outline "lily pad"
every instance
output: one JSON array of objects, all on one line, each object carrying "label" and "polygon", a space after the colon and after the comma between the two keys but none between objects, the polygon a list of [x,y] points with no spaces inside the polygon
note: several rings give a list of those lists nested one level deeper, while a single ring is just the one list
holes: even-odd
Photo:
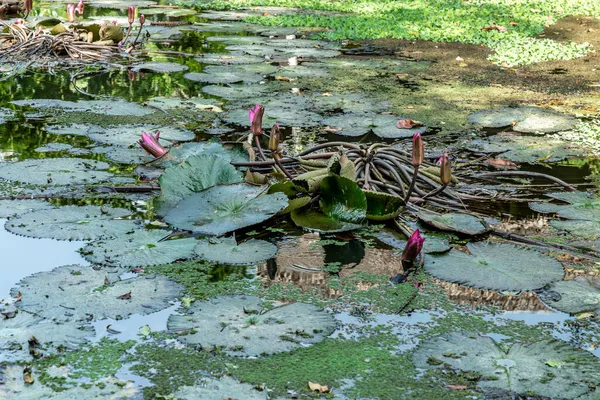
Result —
[{"label": "lily pad", "polygon": [[277,247],[271,243],[262,240],[250,239],[238,245],[233,237],[228,238],[214,239],[206,239],[199,242],[196,247],[195,252],[198,256],[208,261],[221,264],[238,265],[248,265],[260,263],[272,258],[277,254]]},{"label": "lily pad", "polygon": [[549,197],[569,203],[569,205],[564,205],[549,203],[535,202],[529,203],[529,207],[535,211],[543,213],[556,213],[559,217],[576,220],[596,221],[600,220],[600,198],[591,194],[582,192],[566,192],[564,193],[551,193],[546,195]]},{"label": "lily pad", "polygon": [[147,62],[145,63],[137,64],[132,67],[132,71],[145,71],[157,73],[168,73],[181,72],[189,70],[189,66],[181,64],[172,62]]},{"label": "lily pad", "polygon": [[28,342],[32,336],[36,338],[40,344],[39,350],[43,354],[52,354],[66,350],[74,350],[91,338],[95,337],[95,330],[91,325],[74,323],[60,324],[38,317],[26,312],[18,312],[14,318],[0,320],[0,362],[11,362],[31,359]]},{"label": "lily pad", "polygon": [[262,44],[266,42],[268,38],[257,36],[241,36],[231,35],[227,36],[221,35],[216,36],[210,36],[206,38],[206,42],[216,42],[223,43],[228,45],[239,44]]},{"label": "lily pad", "polygon": [[[585,312],[593,312],[597,315],[600,315],[600,280],[593,277],[580,276],[572,280],[564,281],[559,281],[552,284],[546,292],[542,292],[542,299],[550,306],[564,312],[572,314],[577,314]],[[558,294],[558,298],[554,296],[548,294]]]},{"label": "lily pad", "polygon": [[423,210],[421,210],[417,215],[418,219],[438,229],[446,231],[456,232],[471,236],[485,234],[488,230],[482,220],[469,214],[455,213],[436,214]]},{"label": "lily pad", "polygon": [[365,193],[359,188],[357,184],[349,179],[333,175],[324,178],[321,182],[320,192],[321,196],[319,203],[321,209],[325,215],[335,220],[357,224],[361,224],[365,220],[367,211],[367,203]]},{"label": "lily pad", "polygon": [[195,60],[203,64],[216,65],[228,65],[251,64],[257,64],[264,63],[265,59],[261,57],[247,55],[241,54],[233,54],[207,53],[195,58]]},{"label": "lily pad", "polygon": [[508,127],[513,125],[511,129],[517,132],[528,133],[540,132],[541,133],[549,133],[569,130],[573,128],[577,120],[571,116],[545,109],[536,107],[518,107],[514,108],[502,108],[477,112],[468,116],[470,123],[481,125],[485,127],[495,128]]},{"label": "lily pad", "polygon": [[183,8],[144,8],[139,10],[139,13],[147,16],[152,15],[159,15],[168,17],[175,18],[194,15],[197,13],[195,10]]},{"label": "lily pad", "polygon": [[[263,129],[269,129],[277,122],[281,125],[295,127],[305,127],[318,126],[323,117],[315,112],[304,110],[297,110],[287,107],[273,107],[267,109],[263,118]],[[240,108],[225,112],[222,116],[223,120],[227,122],[243,126],[250,126],[247,109],[238,109]]]},{"label": "lily pad", "polygon": [[203,155],[208,156],[214,155],[230,162],[232,161],[241,162],[248,161],[248,157],[247,153],[240,151],[226,149],[219,143],[206,143],[192,142],[190,143],[184,143],[170,148],[168,154],[154,161],[151,165],[166,168],[178,164],[179,164],[191,157]]},{"label": "lily pad", "polygon": [[110,173],[103,171],[109,168],[109,164],[94,160],[75,158],[52,158],[50,159],[34,159],[8,163],[0,163],[0,178],[10,181],[16,181],[28,184],[39,185],[67,185],[90,184],[105,181],[112,177]]},{"label": "lily pad", "polygon": [[425,258],[425,271],[439,279],[480,289],[519,291],[526,291],[540,288],[548,284],[563,279],[564,271],[562,264],[555,259],[534,250],[503,243],[467,243],[470,255],[454,249],[443,255],[431,255]]},{"label": "lily pad", "polygon": [[82,248],[81,252],[85,259],[92,263],[126,267],[139,267],[171,263],[177,260],[192,258],[197,241],[193,238],[183,238],[160,241],[171,233],[165,230],[137,230],[130,233],[124,234],[113,240],[93,242]]},{"label": "lily pad", "polygon": [[263,187],[256,187],[244,184],[227,185],[215,186],[198,193],[191,194],[181,201],[166,214],[165,221],[178,229],[188,230],[205,235],[220,235],[265,221],[287,206],[287,196],[281,193],[259,195],[263,192]]},{"label": "lily pad", "polygon": [[207,73],[191,72],[184,75],[184,78],[196,82],[202,82],[215,84],[236,83],[242,82],[251,83],[259,82],[264,79],[261,74],[249,72],[241,72],[238,70],[229,70],[225,69],[218,72]]},{"label": "lily pad", "polygon": [[44,146],[39,147],[34,150],[37,152],[42,153],[57,152],[66,151],[73,148],[72,147],[72,146],[68,144],[64,143],[49,143]]},{"label": "lily pad", "polygon": [[210,378],[206,377],[202,377],[199,383],[195,386],[184,386],[179,388],[173,395],[174,400],[197,400],[199,399],[206,400],[240,399],[249,400],[267,400],[267,395],[265,391],[259,392],[253,385],[241,383],[230,377],[225,376],[219,379]]},{"label": "lily pad", "polygon": [[279,56],[288,58],[293,57],[314,58],[318,59],[322,58],[337,57],[342,53],[337,50],[322,49],[311,47],[284,47],[280,46],[276,47],[267,44],[261,45],[247,45],[243,44],[241,45],[230,45],[226,47],[227,50],[232,51],[240,51],[251,55],[269,57],[274,57]]},{"label": "lily pad", "polygon": [[133,314],[147,315],[168,307],[171,301],[175,300],[183,287],[160,275],[146,275],[122,280],[118,277],[129,270],[123,268],[103,269],[98,270],[88,267],[71,265],[56,268],[51,271],[38,273],[23,279],[11,291],[11,296],[16,297],[18,292],[22,293],[22,300],[15,303],[18,308],[41,317],[61,322],[78,321],[93,321],[105,318],[123,318]]},{"label": "lily pad", "polygon": [[23,236],[39,238],[51,238],[59,240],[88,240],[118,237],[123,234],[139,228],[134,220],[122,219],[132,214],[129,210],[119,208],[92,206],[64,206],[59,208],[37,210],[9,219],[4,226],[9,232]]},{"label": "lily pad", "polygon": [[[423,252],[427,254],[444,253],[451,249],[451,247],[447,239],[437,234],[425,233],[427,234],[421,234],[425,239],[423,246]],[[399,239],[390,232],[383,231],[377,234],[377,238],[384,243],[397,249],[401,252],[403,251],[408,241]]]},{"label": "lily pad", "polygon": [[339,130],[338,134],[346,136],[358,136],[372,131],[381,138],[390,139],[408,138],[413,136],[417,132],[424,132],[427,128],[421,127],[410,129],[398,129],[396,126],[397,121],[403,118],[398,116],[385,114],[379,114],[368,112],[356,112],[343,114],[330,117],[323,120],[321,124],[336,128]]},{"label": "lily pad", "polygon": [[215,155],[190,156],[183,164],[170,167],[166,169],[159,179],[161,190],[161,194],[156,203],[157,208],[160,215],[164,215],[167,211],[176,205],[179,201],[193,193],[199,192],[212,186],[220,184],[242,182],[241,174],[226,160]]},{"label": "lily pad", "polygon": [[348,231],[362,228],[364,225],[336,220],[324,214],[318,210],[304,207],[304,208],[294,210],[290,213],[293,222],[298,226],[307,230],[322,233],[331,233]]},{"label": "lily pad", "polygon": [[[218,85],[207,85],[202,87],[202,92],[212,96],[216,96],[228,100],[244,100],[259,95],[269,93],[269,88],[265,85],[263,85],[231,84],[233,85],[222,86]],[[248,117],[247,113],[246,111],[246,117]]]},{"label": "lily pad", "polygon": [[550,220],[550,225],[557,230],[566,231],[572,234],[585,239],[594,240],[600,239],[600,222],[596,221],[576,220]]},{"label": "lily pad", "polygon": [[[514,344],[506,351],[489,337],[456,333],[446,337],[427,342],[419,347],[414,354],[414,361],[417,367],[427,369],[442,368],[444,363],[462,371],[471,371],[483,375],[477,385],[484,388],[493,387],[515,392],[525,395],[531,393],[550,398],[572,399],[589,392],[591,386],[600,383],[600,365],[597,358],[591,354],[558,340],[547,340]],[[438,361],[443,362],[438,366]]]},{"label": "lily pad", "polygon": [[0,200],[0,218],[6,218],[25,213],[35,210],[47,209],[51,209],[55,207],[55,206],[48,202],[41,200],[32,199],[30,200]]},{"label": "lily pad", "polygon": [[331,112],[342,110],[345,113],[359,113],[382,112],[387,111],[393,106],[387,101],[382,101],[376,98],[370,97],[360,93],[337,93],[319,93],[312,96],[315,105],[319,110]]},{"label": "lily pad", "polygon": [[12,110],[4,108],[0,108],[0,123],[3,123],[13,118],[14,117],[14,113]]},{"label": "lily pad", "polygon": [[87,112],[96,114],[116,116],[145,116],[153,113],[153,110],[134,103],[117,100],[96,100],[72,102],[68,101],[53,99],[33,99],[31,100],[20,100],[10,102],[19,106],[25,106],[40,109],[50,109],[53,114],[57,111],[70,112]]},{"label": "lily pad", "polygon": [[204,302],[196,302],[190,307],[188,315],[170,315],[168,322],[168,329],[173,332],[188,333],[179,337],[180,341],[187,344],[200,344],[205,347],[223,347],[228,355],[255,356],[289,351],[299,347],[320,342],[334,331],[336,323],[332,315],[312,305],[297,303],[281,306],[271,310],[263,310],[260,306],[260,299],[253,296],[223,296]]},{"label": "lily pad", "polygon": [[367,205],[366,218],[377,221],[382,221],[392,219],[400,215],[404,208],[404,201],[402,198],[385,193],[367,190],[362,192],[364,192],[366,197]]},{"label": "lily pad", "polygon": [[137,141],[140,140],[142,131],[153,133],[160,130],[160,142],[166,145],[170,142],[183,142],[195,139],[195,134],[189,130],[172,126],[140,125],[122,125],[105,129],[93,129],[85,135],[92,140],[99,143],[125,147],[138,147]]}]

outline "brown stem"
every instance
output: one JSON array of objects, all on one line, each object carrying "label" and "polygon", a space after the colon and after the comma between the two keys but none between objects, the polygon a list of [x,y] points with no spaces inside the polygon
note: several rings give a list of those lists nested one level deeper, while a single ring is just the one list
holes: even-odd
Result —
[{"label": "brown stem", "polygon": [[499,171],[493,172],[480,173],[475,176],[480,177],[484,177],[511,176],[525,176],[537,178],[542,178],[550,180],[564,187],[570,191],[576,191],[576,188],[567,183],[560,179],[546,174],[534,172],[524,171]]},{"label": "brown stem", "polygon": [[275,162],[277,165],[290,181],[291,180],[293,179],[293,176],[288,172],[280,161],[279,158],[280,158],[278,154],[274,153],[273,156],[273,158]]},{"label": "brown stem", "polygon": [[259,154],[263,161],[266,161],[267,159],[260,144],[259,135],[254,135],[255,143],[259,152]]},{"label": "brown stem", "polygon": [[347,147],[356,150],[361,150],[360,146],[354,144],[343,142],[327,142],[329,143],[324,143],[313,147],[302,152],[297,155],[299,156],[303,156],[319,150],[331,147],[339,147],[337,146]]},{"label": "brown stem", "polygon": [[447,186],[445,184],[433,190],[424,196],[423,195],[423,200],[425,200],[431,197],[435,196],[443,191]]},{"label": "brown stem", "polygon": [[412,179],[408,189],[405,197],[404,198],[404,202],[407,203],[409,202],[410,196],[412,193],[415,186],[416,181],[418,177],[418,175],[419,165],[418,165],[414,167]]}]

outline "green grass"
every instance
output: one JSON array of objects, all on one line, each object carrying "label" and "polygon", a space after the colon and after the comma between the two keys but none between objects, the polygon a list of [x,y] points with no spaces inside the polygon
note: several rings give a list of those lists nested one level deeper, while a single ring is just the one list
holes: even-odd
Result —
[{"label": "green grass", "polygon": [[[585,55],[592,50],[587,43],[561,43],[548,39],[533,38],[544,31],[545,27],[568,15],[580,15],[600,17],[600,3],[596,0],[513,0],[400,0],[365,0],[343,1],[315,0],[213,0],[204,7],[215,9],[233,9],[249,6],[273,6],[296,7],[301,9],[351,13],[343,16],[322,14],[298,13],[287,15],[249,17],[246,21],[275,26],[319,27],[332,29],[320,35],[330,39],[369,39],[386,38],[428,40],[440,42],[455,42],[485,45],[496,52],[488,57],[492,62],[502,65],[519,65],[551,60],[571,59]],[[493,30],[487,31],[481,29],[492,25],[505,26],[509,31],[504,33]]]}]

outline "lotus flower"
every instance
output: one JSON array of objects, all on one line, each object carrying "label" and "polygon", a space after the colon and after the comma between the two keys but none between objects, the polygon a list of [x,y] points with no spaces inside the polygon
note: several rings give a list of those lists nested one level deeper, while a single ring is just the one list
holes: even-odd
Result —
[{"label": "lotus flower", "polygon": [[80,0],[75,10],[80,16],[82,16],[84,11],[84,7],[83,0]]},{"label": "lotus flower", "polygon": [[75,20],[75,12],[76,10],[74,5],[72,4],[68,4],[67,7],[67,18],[70,23],[73,23]]},{"label": "lotus flower", "polygon": [[414,262],[422,250],[423,244],[425,240],[420,234],[419,229],[416,229],[411,236],[408,241],[403,251],[402,256],[402,260],[408,262]]},{"label": "lotus flower", "polygon": [[162,156],[168,151],[163,147],[159,144],[159,136],[161,132],[157,131],[155,137],[145,132],[142,132],[141,138],[138,142],[139,145],[150,154],[157,158]]},{"label": "lotus flower", "polygon": [[135,17],[135,6],[131,5],[128,9],[128,22],[130,25],[133,24]]},{"label": "lotus flower", "polygon": [[256,136],[259,136],[262,132],[262,120],[264,112],[264,108],[258,104],[254,107],[249,109],[249,121],[250,119],[252,133]]},{"label": "lotus flower", "polygon": [[281,133],[280,128],[278,123],[275,123],[271,130],[269,138],[269,150],[274,153],[277,152],[281,139]]},{"label": "lotus flower", "polygon": [[415,133],[413,137],[412,146],[412,163],[415,168],[421,165],[423,161],[424,155],[424,147],[422,137],[420,133]]},{"label": "lotus flower", "polygon": [[441,156],[438,162],[440,166],[440,179],[443,185],[447,185],[450,184],[452,178],[452,174],[450,161],[447,153],[446,153],[442,156]]}]

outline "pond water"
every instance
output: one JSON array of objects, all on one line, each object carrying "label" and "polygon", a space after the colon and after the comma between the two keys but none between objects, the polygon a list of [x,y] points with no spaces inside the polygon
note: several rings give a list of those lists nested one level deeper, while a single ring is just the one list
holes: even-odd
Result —
[{"label": "pond water", "polygon": [[[434,216],[407,206],[395,225],[391,219],[320,233],[292,211],[292,218],[277,213],[288,204],[288,193],[258,193],[262,190],[241,183],[240,175],[228,164],[247,160],[241,144],[250,128],[247,109],[257,103],[265,106],[264,130],[268,133],[276,119],[281,124],[286,155],[294,156],[315,145],[334,141],[368,146],[378,141],[397,152],[411,151],[411,135],[394,126],[403,116],[398,97],[434,92],[425,80],[390,89],[389,83],[410,74],[427,73],[430,64],[401,57],[357,55],[358,44],[310,41],[294,28],[248,25],[231,14],[206,14],[161,2],[136,1],[137,13],[148,14],[143,46],[131,54],[96,63],[12,62],[0,58],[0,217],[0,252],[2,256],[0,290],[5,320],[0,321],[0,398],[241,398],[309,398],[318,383],[325,398],[513,398],[516,394],[555,398],[598,399],[600,330],[595,315],[600,312],[598,199],[598,159],[592,150],[571,141],[541,136],[544,127],[520,131],[514,120],[500,128],[471,126],[465,118],[480,108],[455,112],[464,130],[448,129],[437,120],[422,121],[429,181],[438,179],[434,161],[447,151],[452,155],[460,196],[429,204]],[[425,234],[424,268],[409,273],[400,255],[408,239],[401,232],[418,228]],[[98,1],[85,5],[85,21],[115,20],[125,27],[127,3]],[[210,215],[192,216],[194,226],[218,220],[191,237],[170,238],[181,218],[182,203],[195,196],[190,207]],[[161,130],[160,144],[173,146],[169,154],[156,162],[136,144],[143,131]],[[37,1],[31,16],[37,20],[66,17],[63,3]],[[321,185],[320,208],[354,207]],[[260,204],[249,206],[257,216],[240,226],[237,195]],[[534,110],[532,120],[555,118],[575,132],[590,121],[557,115],[539,117]],[[514,164],[507,170],[493,168],[483,160],[500,158]],[[192,171],[190,159],[213,156]],[[567,184],[579,190],[575,196],[562,195]],[[466,222],[450,211],[472,211]],[[525,172],[519,176],[499,175],[504,171]],[[478,173],[498,173],[480,180]],[[389,397],[391,388],[404,397]],[[398,285],[389,282],[404,273]]]}]

